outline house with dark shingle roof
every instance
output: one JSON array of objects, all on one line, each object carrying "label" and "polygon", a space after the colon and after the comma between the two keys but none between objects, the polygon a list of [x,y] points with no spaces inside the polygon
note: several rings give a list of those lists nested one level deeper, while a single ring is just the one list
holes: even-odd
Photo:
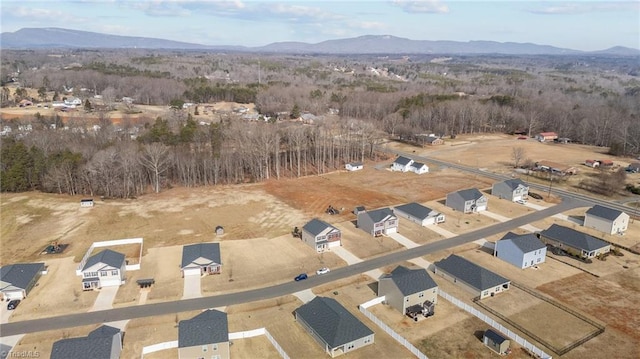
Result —
[{"label": "house with dark shingle roof", "polygon": [[51,354],[50,359],[118,359],[122,350],[122,341],[123,339],[121,330],[107,325],[103,325],[88,334],[90,335],[83,337],[63,339],[54,342]]},{"label": "house with dark shingle roof", "polygon": [[81,270],[83,290],[92,290],[96,288],[100,288],[110,286],[118,286],[123,284],[125,280],[125,272],[126,266],[125,255],[109,249],[106,249],[88,258]]},{"label": "house with dark shingle roof", "polygon": [[495,256],[515,266],[522,269],[545,263],[547,249],[545,244],[536,236],[532,233],[519,235],[509,232],[494,244],[494,256]]},{"label": "house with dark shingle roof", "polygon": [[440,275],[447,279],[464,287],[472,292],[481,299],[491,296],[509,289],[511,281],[464,258],[454,254],[450,256],[435,263],[435,273]]},{"label": "house with dark shingle roof", "polygon": [[230,355],[228,323],[227,313],[216,310],[208,309],[190,319],[180,321],[178,325],[178,349],[179,359],[191,359],[208,358],[229,359]]},{"label": "house with dark shingle roof", "polygon": [[405,315],[408,308],[415,305],[423,306],[427,302],[434,304],[437,302],[438,286],[425,269],[409,269],[403,266],[397,266],[391,273],[382,275],[379,279],[378,286],[378,296],[385,296],[385,300],[389,305]]},{"label": "house with dark shingle roof", "polygon": [[506,199],[513,202],[521,200],[526,200],[528,196],[529,188],[521,179],[509,179],[504,181],[498,182],[493,184],[492,189],[492,195],[500,198],[501,199]]},{"label": "house with dark shingle roof", "polygon": [[199,243],[197,244],[187,245],[183,246],[183,251],[182,255],[181,268],[183,277],[189,275],[216,274],[220,274],[222,265],[221,260],[220,243]]},{"label": "house with dark shingle roof", "polygon": [[426,164],[418,162],[413,162],[410,167],[410,170],[416,173],[417,174],[422,174],[427,173],[429,172],[429,168]]},{"label": "house with dark shingle roof", "polygon": [[321,297],[316,297],[295,310],[294,315],[296,320],[331,357],[335,357],[358,349],[367,345],[374,343],[374,332],[370,329],[333,298]]},{"label": "house with dark shingle roof", "polygon": [[412,222],[419,224],[423,226],[445,222],[445,215],[432,209],[415,202],[414,202],[394,207],[392,212],[398,217],[405,218]]},{"label": "house with dark shingle roof", "polygon": [[362,170],[363,168],[363,163],[361,162],[350,162],[352,163],[348,163],[345,165],[345,169],[349,171],[353,171]]},{"label": "house with dark shingle roof", "polygon": [[447,194],[445,205],[455,210],[465,213],[472,213],[486,210],[488,205],[488,198],[481,193],[478,189],[472,188],[458,191]]},{"label": "house with dark shingle roof", "polygon": [[607,234],[622,234],[627,230],[630,218],[629,215],[621,211],[599,205],[596,205],[585,212],[584,227],[596,229]]},{"label": "house with dark shingle roof", "polygon": [[414,162],[413,160],[403,156],[399,156],[391,165],[391,170],[396,171],[405,172],[412,171],[411,166]]},{"label": "house with dark shingle roof", "polygon": [[318,252],[322,252],[333,247],[341,246],[341,231],[333,226],[321,220],[314,218],[302,227],[302,240]]},{"label": "house with dark shingle roof", "polygon": [[560,248],[573,255],[587,259],[596,257],[603,254],[608,253],[611,249],[611,245],[604,241],[591,236],[585,233],[566,227],[554,224],[547,229],[540,232],[540,238],[543,242]]},{"label": "house with dark shingle roof", "polygon": [[44,263],[20,263],[7,265],[0,268],[0,300],[5,300],[24,299],[35,285],[40,276],[45,269]]},{"label": "house with dark shingle roof", "polygon": [[370,234],[373,236],[379,236],[398,232],[398,219],[394,214],[392,210],[388,208],[383,208],[375,210],[360,212],[357,216],[357,227]]}]

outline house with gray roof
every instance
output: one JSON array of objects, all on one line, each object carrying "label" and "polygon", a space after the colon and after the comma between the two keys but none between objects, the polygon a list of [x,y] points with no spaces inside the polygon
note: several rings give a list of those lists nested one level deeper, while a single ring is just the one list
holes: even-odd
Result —
[{"label": "house with gray roof", "polygon": [[439,212],[415,202],[410,203],[394,207],[393,212],[397,217],[404,218],[419,225],[424,226],[441,223],[445,223],[445,215]]},{"label": "house with gray roof", "polygon": [[473,293],[481,299],[500,293],[509,289],[511,281],[464,258],[454,254],[450,256],[435,263],[435,273],[460,285]]},{"label": "house with gray roof", "polygon": [[504,355],[508,354],[510,345],[510,340],[505,336],[497,332],[492,329],[487,329],[483,335],[483,343],[488,347],[500,355]]},{"label": "house with gray roof", "polygon": [[199,243],[197,244],[187,245],[183,246],[181,269],[183,277],[188,275],[219,274],[221,273],[221,258],[220,243]]},{"label": "house with gray roof", "polygon": [[7,265],[0,268],[0,300],[12,300],[17,299],[21,300],[25,298],[36,284],[40,276],[45,269],[44,263],[20,263]]},{"label": "house with gray roof", "polygon": [[118,359],[122,350],[122,342],[123,338],[121,330],[107,325],[103,325],[90,333],[85,337],[69,338],[56,341],[53,345],[50,359]]},{"label": "house with gray roof", "polygon": [[206,358],[229,359],[230,355],[228,323],[227,313],[216,310],[208,309],[190,319],[180,321],[178,325],[178,349],[179,359],[193,359]]},{"label": "house with gray roof", "polygon": [[345,165],[345,169],[349,171],[353,171],[362,170],[363,168],[363,163],[361,162],[350,162],[352,163],[348,163]]},{"label": "house with gray roof", "polygon": [[596,205],[585,212],[584,227],[595,229],[608,234],[624,234],[628,227],[630,216],[624,212],[600,205]]},{"label": "house with gray roof", "polygon": [[318,252],[322,252],[333,247],[341,246],[341,231],[335,227],[321,220],[314,218],[303,226],[301,239],[307,244],[313,248]]},{"label": "house with gray roof", "polygon": [[601,240],[582,232],[566,227],[554,224],[547,229],[540,232],[540,238],[545,244],[549,244],[560,248],[573,255],[586,259],[593,258],[609,252],[612,246],[607,242]]},{"label": "house with gray roof", "polygon": [[410,170],[417,174],[422,174],[427,173],[429,172],[429,168],[426,164],[418,162],[413,162],[410,167]]},{"label": "house with gray roof", "polygon": [[382,208],[382,209],[360,212],[357,216],[357,227],[370,234],[373,236],[377,236],[386,235],[390,233],[396,233],[398,230],[398,219],[394,214],[392,210],[388,208]]},{"label": "house with gray roof", "polygon": [[335,357],[374,343],[374,332],[370,329],[333,298],[323,297],[318,296],[295,310],[294,315],[296,320],[313,338],[330,357]]},{"label": "house with gray roof", "polygon": [[108,249],[106,249],[88,258],[81,270],[82,282],[83,290],[90,290],[110,286],[118,286],[123,284],[125,280],[126,263],[124,254]]},{"label": "house with gray roof", "polygon": [[412,171],[411,166],[414,162],[413,160],[403,156],[398,156],[391,165],[391,169],[392,171],[396,171],[405,172]]},{"label": "house with gray roof", "polygon": [[445,205],[455,210],[465,213],[473,213],[487,210],[488,202],[488,198],[481,193],[478,189],[472,188],[458,191],[447,194]]},{"label": "house with gray roof", "polygon": [[514,202],[522,200],[526,200],[528,198],[529,186],[524,183],[521,179],[510,179],[503,181],[494,183],[492,187],[492,195],[500,198],[501,199],[506,199]]},{"label": "house with gray roof", "polygon": [[523,269],[541,264],[545,262],[547,249],[545,244],[535,235],[531,233],[520,235],[509,232],[494,244],[494,256],[499,258],[519,268]]},{"label": "house with gray roof", "polygon": [[389,305],[397,310],[404,315],[407,314],[407,308],[417,305],[424,307],[426,302],[430,302],[427,306],[437,304],[438,286],[425,269],[409,269],[403,266],[397,266],[391,273],[382,275],[379,279],[378,284],[378,296],[385,296],[385,300]]}]

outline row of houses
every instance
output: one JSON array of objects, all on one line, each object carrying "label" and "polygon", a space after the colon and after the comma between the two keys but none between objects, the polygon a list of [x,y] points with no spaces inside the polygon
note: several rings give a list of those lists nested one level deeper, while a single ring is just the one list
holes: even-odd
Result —
[{"label": "row of houses", "polygon": [[425,163],[416,162],[412,159],[402,156],[398,156],[392,163],[390,167],[392,171],[407,172],[413,172],[417,174],[423,174],[429,172],[429,168]]}]

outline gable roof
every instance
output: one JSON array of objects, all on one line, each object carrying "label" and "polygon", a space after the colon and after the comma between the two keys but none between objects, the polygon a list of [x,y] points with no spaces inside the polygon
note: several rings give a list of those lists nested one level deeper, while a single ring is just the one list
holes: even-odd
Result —
[{"label": "gable roof", "polygon": [[440,137],[432,136],[428,136],[425,138],[425,142],[430,143],[431,143],[437,140],[440,140]]},{"label": "gable roof", "polygon": [[505,185],[512,190],[514,190],[518,188],[519,186],[528,187],[522,180],[518,178],[519,179],[509,179],[502,182]]},{"label": "gable roof", "polygon": [[228,322],[227,313],[216,310],[208,309],[190,319],[180,321],[178,327],[178,348],[195,346],[225,342],[229,342]]},{"label": "gable roof", "polygon": [[329,224],[323,221],[316,218],[315,218],[313,219],[303,226],[303,230],[307,231],[308,232],[315,236],[319,235],[321,233],[328,228],[334,229],[338,229]]},{"label": "gable roof", "polygon": [[461,280],[480,291],[481,291],[501,285],[511,281],[489,270],[475,264],[462,257],[453,254],[446,258],[435,263],[434,263],[436,267]]},{"label": "gable roof", "polygon": [[395,163],[404,166],[409,165],[413,160],[403,156],[399,156],[394,162]]},{"label": "gable roof", "polygon": [[113,339],[113,337],[121,332],[119,329],[103,325],[85,337],[69,338],[56,341],[53,345],[50,359],[111,359]]},{"label": "gable roof", "polygon": [[543,242],[532,233],[524,234],[520,235],[510,232],[506,233],[499,241],[510,241],[519,249],[524,253],[527,253],[545,248],[547,247]]},{"label": "gable roof", "polygon": [[396,206],[394,209],[408,214],[416,218],[423,220],[430,217],[429,215],[435,211],[432,209],[415,202],[404,204],[405,205]]},{"label": "gable roof", "polygon": [[623,212],[621,211],[599,205],[596,205],[586,211],[587,216],[588,215],[605,219],[612,221],[618,218]]},{"label": "gable roof", "polygon": [[574,229],[554,224],[547,229],[540,232],[541,235],[547,237],[575,248],[591,251],[599,249],[610,245],[611,244]]},{"label": "gable roof", "polygon": [[372,219],[373,223],[377,223],[382,221],[388,216],[393,216],[395,219],[395,216],[390,208],[382,208],[380,209],[369,211],[364,212]]},{"label": "gable roof", "polygon": [[412,270],[402,266],[398,266],[388,275],[383,276],[381,279],[389,278],[393,281],[403,295],[406,296],[427,290],[437,287],[437,285],[425,269],[416,269]]},{"label": "gable roof", "polygon": [[220,246],[219,243],[200,243],[196,244],[188,245],[183,246],[182,260],[181,265],[181,269],[187,266],[199,258],[205,258],[211,261],[216,263],[221,264]]},{"label": "gable roof", "polygon": [[484,335],[492,341],[497,344],[501,344],[508,339],[496,332],[491,329],[487,329],[484,334]]},{"label": "gable roof", "polygon": [[358,339],[374,334],[374,332],[365,325],[333,298],[321,297],[317,297],[305,304],[295,310],[296,316],[302,318],[320,338],[328,344],[331,348],[335,348]]},{"label": "gable roof", "polygon": [[424,164],[419,162],[415,162],[411,164],[411,167],[418,169],[422,168],[423,167],[427,165]]},{"label": "gable roof", "polygon": [[21,263],[17,264],[13,264],[4,266],[0,268],[0,281],[3,283],[2,286],[8,285],[23,289],[26,289],[36,275],[40,272],[44,270],[44,263]]},{"label": "gable roof", "polygon": [[455,192],[456,193],[462,198],[466,201],[472,200],[476,200],[482,197],[484,195],[476,188],[473,188],[469,189],[462,190]]},{"label": "gable roof", "polygon": [[102,251],[88,258],[88,259],[82,269],[83,270],[87,269],[99,263],[103,263],[109,266],[116,268],[121,268],[125,261],[125,255],[109,249],[106,249]]},{"label": "gable roof", "polygon": [[363,163],[361,162],[350,162],[352,163],[347,163],[350,165],[355,167],[356,166],[363,166]]}]

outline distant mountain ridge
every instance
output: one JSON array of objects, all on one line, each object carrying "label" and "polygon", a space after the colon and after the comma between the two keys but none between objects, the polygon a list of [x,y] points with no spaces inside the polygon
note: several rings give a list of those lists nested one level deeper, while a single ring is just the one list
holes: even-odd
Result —
[{"label": "distant mountain ridge", "polygon": [[329,40],[313,44],[301,42],[278,42],[259,47],[229,46],[214,46],[154,38],[113,35],[93,32],[58,28],[24,28],[14,32],[5,32],[0,35],[0,49],[69,48],[131,48],[154,49],[214,50],[231,51],[306,54],[468,54],[542,55],[600,54],[619,55],[640,55],[640,50],[618,46],[598,51],[587,52],[545,45],[526,43],[483,41],[471,41],[467,42],[449,41],[414,40],[387,35],[368,35],[352,38]]}]

